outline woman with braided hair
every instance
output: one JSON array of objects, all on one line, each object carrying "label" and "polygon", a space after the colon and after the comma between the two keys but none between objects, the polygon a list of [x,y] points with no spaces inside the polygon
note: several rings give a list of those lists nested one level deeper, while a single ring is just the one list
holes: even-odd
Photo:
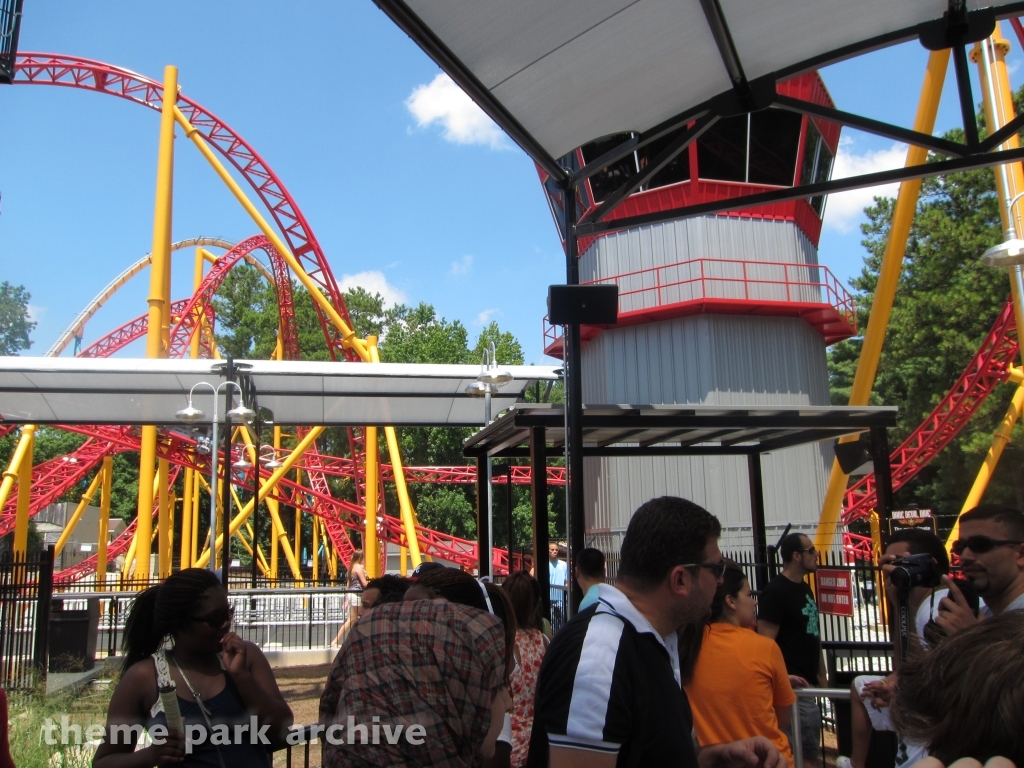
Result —
[{"label": "woman with braided hair", "polygon": [[[160,584],[141,592],[135,599],[125,627],[123,672],[108,709],[106,738],[96,752],[93,768],[147,768],[158,765],[179,764],[186,767],[227,768],[270,767],[268,742],[283,740],[292,721],[292,713],[280,692],[265,656],[253,643],[246,642],[230,631],[233,612],[228,603],[227,592],[213,572],[196,568],[179,571]],[[153,745],[136,751],[143,727],[150,729]],[[183,732],[171,727],[178,715],[191,740],[187,751]],[[170,650],[162,648],[169,637],[173,641]],[[164,710],[165,701],[172,711]]]}]

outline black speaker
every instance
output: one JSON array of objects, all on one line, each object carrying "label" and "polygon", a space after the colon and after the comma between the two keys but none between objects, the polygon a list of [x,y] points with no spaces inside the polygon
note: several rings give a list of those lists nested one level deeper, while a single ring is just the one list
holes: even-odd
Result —
[{"label": "black speaker", "polygon": [[618,305],[618,285],[549,285],[548,302],[549,322],[554,325],[587,324],[596,325],[609,325],[617,323]]}]

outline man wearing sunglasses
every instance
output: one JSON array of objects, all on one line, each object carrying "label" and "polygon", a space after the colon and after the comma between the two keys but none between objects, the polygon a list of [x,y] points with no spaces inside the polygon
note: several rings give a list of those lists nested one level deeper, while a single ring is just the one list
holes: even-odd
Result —
[{"label": "man wearing sunglasses", "polygon": [[1024,512],[1002,505],[984,504],[962,514],[959,519],[959,538],[952,546],[953,553],[959,556],[962,573],[984,600],[979,616],[975,617],[961,591],[947,576],[944,581],[950,593],[940,601],[937,623],[950,634],[973,625],[979,621],[1007,611],[1024,611]]}]

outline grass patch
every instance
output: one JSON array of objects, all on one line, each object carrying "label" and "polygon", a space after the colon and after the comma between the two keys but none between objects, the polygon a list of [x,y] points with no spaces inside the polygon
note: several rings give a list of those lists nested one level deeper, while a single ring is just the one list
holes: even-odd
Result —
[{"label": "grass patch", "polygon": [[[90,725],[104,725],[109,702],[117,680],[105,687],[90,684],[76,692],[67,691],[46,696],[43,687],[24,693],[11,692],[9,702],[10,730],[9,734],[10,746],[14,764],[20,768],[89,768],[96,746],[87,744],[86,730]],[[67,717],[70,744],[60,744],[62,720]],[[46,744],[45,731],[48,720],[56,726],[52,732],[57,744]],[[79,726],[82,740],[77,743],[71,726]]]}]

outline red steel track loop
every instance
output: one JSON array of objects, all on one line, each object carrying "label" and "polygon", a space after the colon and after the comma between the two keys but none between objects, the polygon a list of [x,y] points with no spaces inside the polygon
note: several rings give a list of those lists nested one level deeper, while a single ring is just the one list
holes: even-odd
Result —
[{"label": "red steel track loop", "polygon": [[[922,423],[891,455],[893,489],[897,490],[909,481],[941,451],[971,419],[987,396],[1009,377],[1008,368],[1018,356],[1018,341],[1011,299],[1007,301],[975,356],[950,391]],[[846,491],[842,521],[845,526],[868,515],[878,501],[873,472],[861,479]],[[847,548],[859,556],[870,555],[870,540],[851,535],[847,540]]]},{"label": "red steel track loop", "polygon": [[[344,300],[324,253],[303,214],[281,181],[254,149],[228,125],[196,102],[180,93],[176,102],[183,114],[211,146],[223,155],[245,179],[264,203],[292,251],[310,277],[324,292],[331,303],[348,324],[352,325]],[[58,86],[83,89],[119,97],[159,111],[162,105],[162,84],[139,74],[108,64],[78,57],[43,53],[20,53],[15,64],[14,83]],[[314,303],[333,359],[359,360],[354,351],[345,348],[340,334]]]},{"label": "red steel track loop", "polygon": [[[110,356],[146,335],[148,328],[148,314],[143,314],[102,337],[77,354],[76,357],[87,358],[105,358]],[[171,320],[179,318],[190,300],[185,299],[173,302],[171,308]],[[212,305],[207,305],[203,309],[208,327],[213,328],[215,321]],[[207,338],[202,340],[201,349],[205,358],[212,357]]]}]

